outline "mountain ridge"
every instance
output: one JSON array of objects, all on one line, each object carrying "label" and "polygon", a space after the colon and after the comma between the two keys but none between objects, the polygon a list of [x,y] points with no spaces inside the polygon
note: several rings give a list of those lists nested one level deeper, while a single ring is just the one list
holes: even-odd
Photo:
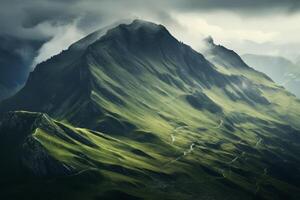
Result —
[{"label": "mountain ridge", "polygon": [[[107,53],[105,49],[103,51],[102,46],[109,45],[111,49],[115,49],[117,48],[119,49],[113,51],[118,51],[118,52],[114,54],[119,54],[124,56],[125,55],[129,57],[130,55],[132,58],[126,62],[132,62],[132,60],[137,60],[138,63],[140,58],[133,54],[135,54],[134,50],[125,50],[120,53],[119,51],[122,47],[114,44],[115,45],[111,46],[112,44],[107,44],[106,40],[111,41],[115,39],[119,40],[123,39],[124,34],[123,33],[120,37],[119,32],[123,30],[121,29],[126,29],[126,26],[131,26],[129,25],[119,25],[113,34],[115,34],[113,37],[114,39],[109,39],[105,38],[101,39],[97,40],[95,44],[87,48],[82,55],[78,58],[75,59],[75,63],[77,59],[79,63],[80,64],[72,65],[72,60],[70,64],[64,64],[60,67],[57,65],[53,67],[57,68],[57,71],[52,68],[48,67],[47,69],[42,66],[44,65],[39,65],[29,78],[27,86],[28,84],[29,86],[32,80],[32,79],[36,79],[33,77],[43,77],[47,75],[48,77],[53,76],[55,80],[56,78],[56,73],[61,70],[60,68],[61,68],[66,71],[71,71],[62,76],[70,76],[68,75],[74,73],[79,85],[74,87],[82,88],[83,86],[82,92],[85,94],[86,98],[90,98],[92,82],[88,79],[91,78],[91,68],[93,68],[89,66],[89,62],[91,63],[100,61],[101,62],[105,61],[105,59],[108,60],[111,58],[100,57],[100,55],[94,55],[93,56],[93,52],[97,52],[99,54],[99,52],[103,52],[101,56],[106,55],[107,55]],[[201,56],[201,60],[196,60],[197,64],[195,65],[201,66],[203,71],[205,66],[206,74],[201,77],[198,76],[204,73],[194,71],[199,69],[194,69],[189,67],[189,63],[186,64],[185,58],[180,58],[181,56],[177,56],[181,59],[179,61],[176,57],[170,59],[176,59],[173,63],[182,63],[183,66],[187,64],[187,69],[183,69],[182,68],[183,72],[174,72],[177,73],[181,73],[182,75],[183,80],[187,80],[189,79],[185,77],[183,77],[188,75],[193,76],[198,79],[200,78],[210,79],[211,82],[215,80],[217,80],[216,84],[222,85],[221,84],[219,80],[214,77],[219,75],[217,73],[210,65],[209,62],[208,63],[202,55]],[[124,68],[131,76],[141,72],[141,69],[144,73],[148,73],[151,69],[150,73],[154,73],[154,75],[158,75],[160,68],[156,69],[152,65],[150,68],[146,69],[142,66],[129,69]],[[164,29],[162,27],[158,27],[158,29],[153,29],[153,24],[149,24],[152,26],[149,31],[158,31],[158,38],[160,33],[164,34],[173,41],[177,45],[182,45],[175,38],[171,37],[169,33]],[[142,24],[146,23],[143,21],[134,21],[133,24],[133,29],[141,27],[141,23]],[[102,91],[107,95],[113,98],[118,99],[117,97],[110,92],[106,90]],[[59,85],[52,89],[53,91],[57,91],[61,90]],[[143,57],[141,56],[147,57],[147,50],[143,51],[140,52],[145,52],[145,54],[143,55],[139,55],[139,57]],[[97,43],[104,43],[100,45],[102,47],[97,49],[97,48]],[[190,47],[186,46],[182,46],[182,48],[186,49],[190,49]],[[161,80],[166,81],[166,77],[160,77]],[[66,51],[62,53],[62,55],[70,53]],[[195,55],[200,55],[199,53],[195,52],[192,53]],[[127,80],[128,79],[124,80],[122,84],[126,84]],[[125,54],[125,52],[133,52],[129,55],[130,54]],[[11,100],[8,100],[3,103],[11,102]],[[140,41],[144,41],[144,38],[140,38]],[[66,91],[62,89],[62,93],[66,93]],[[110,73],[108,68],[103,70],[108,70],[107,74],[108,73]],[[59,80],[64,80],[68,78],[63,78]],[[155,49],[150,49],[150,53],[151,52]],[[80,83],[87,84],[89,85],[83,85]],[[107,37],[111,37],[109,33]],[[85,82],[81,80],[86,79]],[[98,60],[93,59],[96,57]],[[96,50],[93,50],[93,48],[96,48]],[[54,60],[56,59],[60,59],[58,58],[54,58]],[[40,72],[40,75],[36,75],[34,74],[39,74]],[[115,77],[113,78],[117,79],[119,78]],[[34,103],[37,104],[35,105],[34,106],[38,105],[38,103]],[[134,34],[132,37],[135,38]],[[157,58],[160,59],[165,59],[163,58]],[[158,54],[159,56],[163,54]],[[214,73],[212,74],[210,76],[210,73]],[[169,80],[167,81],[172,81],[173,80]],[[26,90],[26,87],[23,89]],[[147,27],[148,29],[148,25],[147,23]],[[129,46],[131,45],[127,45],[125,46]],[[156,56],[154,56],[155,60]],[[169,70],[171,69],[167,69],[165,70]],[[135,77],[133,78],[137,78],[139,77]],[[175,84],[177,83],[173,83],[171,84]],[[88,92],[88,94],[85,93]],[[135,48],[134,46],[133,49]],[[164,48],[167,49],[169,48]],[[26,104],[25,107],[26,109]],[[35,111],[37,110],[32,110]]]},{"label": "mountain ridge", "polygon": [[269,75],[274,81],[283,86],[293,93],[297,96],[299,97],[300,93],[298,88],[299,76],[300,76],[299,72],[299,68],[296,63],[294,63],[291,61],[283,57],[277,56],[260,55],[250,54],[246,54],[242,56],[244,60],[254,67],[258,70]]}]

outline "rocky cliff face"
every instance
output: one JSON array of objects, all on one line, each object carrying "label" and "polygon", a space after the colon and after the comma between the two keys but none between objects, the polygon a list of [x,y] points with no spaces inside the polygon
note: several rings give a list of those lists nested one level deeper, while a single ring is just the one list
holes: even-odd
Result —
[{"label": "rocky cliff face", "polygon": [[58,161],[52,156],[48,152],[36,136],[36,132],[42,129],[52,131],[48,134],[55,134],[56,127],[52,127],[55,123],[51,121],[47,115],[39,113],[19,112],[10,112],[2,115],[1,114],[0,121],[1,152],[1,153],[4,158],[8,158],[8,160],[4,161],[5,159],[1,161],[5,171],[2,170],[3,175],[8,176],[15,176],[14,172],[21,176],[31,176],[44,177],[57,176],[71,174],[72,172],[66,165]]}]

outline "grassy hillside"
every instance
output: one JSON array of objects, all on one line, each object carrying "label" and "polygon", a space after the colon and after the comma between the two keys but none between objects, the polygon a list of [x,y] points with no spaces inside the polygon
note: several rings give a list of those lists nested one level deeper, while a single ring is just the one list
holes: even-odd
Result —
[{"label": "grassy hillside", "polygon": [[[235,140],[236,134],[231,134],[224,128],[217,127],[213,130],[201,130],[201,137],[198,130],[192,131],[186,127],[180,127],[174,130],[174,135],[169,140],[165,141],[146,132],[140,131],[134,134],[135,139],[122,139],[102,133],[75,127],[54,120],[43,114],[23,112],[7,113],[1,116],[1,143],[2,153],[15,152],[8,155],[15,161],[2,163],[3,174],[1,196],[6,197],[24,197],[29,199],[43,197],[45,193],[49,194],[48,199],[70,198],[75,199],[93,199],[97,197],[106,196],[113,199],[115,194],[120,198],[125,196],[151,199],[155,198],[184,199],[199,198],[230,199],[248,199],[262,197],[269,199],[296,197],[298,193],[297,185],[299,181],[297,163],[299,146],[291,143],[287,150],[285,141],[278,142],[278,137],[269,138],[267,126],[263,134],[254,139],[250,127],[244,134],[248,134],[248,139],[242,134],[243,140]],[[273,130],[276,134],[280,134],[286,138],[293,137],[298,141],[298,133],[294,130],[286,131],[287,127],[283,126],[281,130]],[[6,147],[5,144],[16,144],[15,138],[20,139],[19,133],[27,133],[17,146],[22,148],[15,151],[15,147]],[[7,164],[9,167],[6,171],[3,164]],[[22,177],[14,172],[22,172]],[[223,136],[219,133],[218,128],[222,130]],[[19,166],[16,170],[10,167]],[[226,121],[222,126],[228,126]]]}]

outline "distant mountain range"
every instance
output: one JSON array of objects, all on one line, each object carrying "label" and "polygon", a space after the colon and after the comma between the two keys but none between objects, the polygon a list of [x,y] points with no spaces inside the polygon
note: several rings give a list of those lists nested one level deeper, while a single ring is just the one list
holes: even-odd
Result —
[{"label": "distant mountain range", "polygon": [[277,84],[264,74],[251,68],[233,51],[219,45],[214,44],[212,39],[207,40],[208,49],[203,55],[174,38],[164,26],[140,20],[136,20],[129,24],[121,24],[108,30],[100,30],[73,44],[65,51],[38,65],[30,75],[26,85],[14,96],[0,103],[0,169],[1,179],[0,199],[184,199],[300,199],[300,100]]},{"label": "distant mountain range", "polygon": [[283,57],[272,56],[260,55],[250,54],[246,54],[242,56],[243,59],[247,64],[255,69],[264,73],[271,77],[275,82],[285,87],[285,88],[293,93],[299,97],[300,97],[300,91],[299,87],[300,83],[300,62],[298,63],[294,63],[291,61]]}]

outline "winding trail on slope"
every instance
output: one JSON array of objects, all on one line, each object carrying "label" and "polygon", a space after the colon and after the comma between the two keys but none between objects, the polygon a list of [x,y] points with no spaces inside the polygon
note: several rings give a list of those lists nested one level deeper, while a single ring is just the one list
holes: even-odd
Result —
[{"label": "winding trail on slope", "polygon": [[[176,140],[176,134],[179,129],[184,128],[189,126],[180,126],[176,128],[175,128],[171,134],[170,133],[171,142],[172,146]],[[173,96],[169,98],[171,99],[170,100],[162,102],[163,103],[167,105],[169,104],[178,98],[180,96]],[[158,110],[158,113],[162,112],[164,110],[164,106],[161,110]]]},{"label": "winding trail on slope", "polygon": [[[183,150],[183,154],[168,162],[163,166],[166,167],[171,164],[179,160],[185,156],[193,152],[194,151],[194,147],[196,146],[194,142],[192,142],[188,150],[184,151]],[[180,126],[174,129],[172,133],[170,134],[171,140],[172,145],[176,140],[175,132],[176,133],[181,129],[189,127],[186,125],[184,126]],[[215,127],[213,127],[219,129],[224,123],[223,119],[221,119],[219,125],[218,125]],[[228,163],[230,165],[236,161],[236,160],[240,157],[238,156],[233,159],[233,160]]]},{"label": "winding trail on slope", "polygon": [[229,162],[227,163],[230,165],[237,161],[237,160],[241,157],[237,156]]},{"label": "winding trail on slope", "polygon": [[72,177],[80,175],[86,172],[94,170],[97,171],[99,170],[97,168],[89,167],[91,168],[87,168],[79,171],[73,174],[68,175],[68,177]]},{"label": "winding trail on slope", "polygon": [[176,139],[175,135],[171,134],[170,137],[171,135],[171,143],[173,144],[176,140]]},{"label": "winding trail on slope", "polygon": [[256,141],[255,147],[259,147],[257,146],[260,145],[263,140],[261,137],[257,142]]},{"label": "winding trail on slope", "polygon": [[170,134],[171,140],[171,144],[173,144],[176,140],[176,135],[179,130],[189,127],[186,125],[184,126],[180,126],[174,129],[172,133]]},{"label": "winding trail on slope", "polygon": [[193,152],[195,145],[195,143],[192,143],[189,147],[189,149],[185,151],[183,151],[183,154],[168,162],[163,166],[166,167],[171,164],[179,160],[185,156],[187,156],[189,154]]},{"label": "winding trail on slope", "polygon": [[223,124],[224,122],[221,118],[219,125],[218,125],[215,127],[213,127],[219,129]]}]

